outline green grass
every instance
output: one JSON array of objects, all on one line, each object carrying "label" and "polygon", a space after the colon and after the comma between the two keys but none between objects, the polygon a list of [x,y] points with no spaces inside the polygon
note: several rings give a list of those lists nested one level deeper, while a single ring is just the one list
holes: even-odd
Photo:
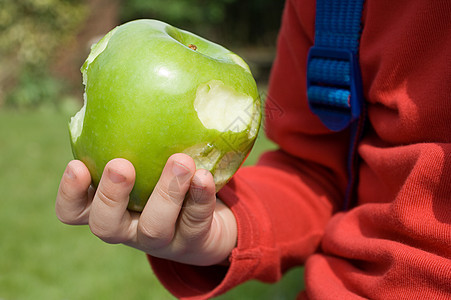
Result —
[{"label": "green grass", "polygon": [[[64,225],[58,221],[54,213],[54,202],[60,178],[68,161],[72,158],[67,131],[68,116],[50,111],[31,112],[0,111],[0,296],[0,300],[34,299],[173,299],[153,275],[143,253],[122,245],[107,245],[91,234],[86,226],[81,227]],[[272,285],[252,281],[238,287],[218,299],[254,298],[265,299],[292,299],[302,287],[302,268],[297,268],[286,275],[282,281]],[[274,146],[261,135],[247,164],[254,163],[261,152]]]}]

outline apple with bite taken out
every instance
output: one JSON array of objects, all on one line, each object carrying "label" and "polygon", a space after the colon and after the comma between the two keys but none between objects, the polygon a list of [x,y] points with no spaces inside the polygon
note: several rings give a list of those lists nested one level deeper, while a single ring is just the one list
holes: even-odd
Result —
[{"label": "apple with bite taken out", "polygon": [[116,27],[95,44],[81,69],[85,88],[83,108],[70,120],[69,127],[73,156],[85,163],[90,172],[94,187],[98,184],[106,162],[119,157],[132,161],[136,171],[136,181],[130,196],[128,209],[136,211],[141,211],[154,188],[168,158],[175,153],[186,153],[194,159],[197,168],[209,170],[214,178],[217,190],[224,186],[241,165],[254,144],[260,126],[261,116],[261,102],[255,81],[248,66],[240,57],[221,46],[191,33],[155,20],[136,20]]}]

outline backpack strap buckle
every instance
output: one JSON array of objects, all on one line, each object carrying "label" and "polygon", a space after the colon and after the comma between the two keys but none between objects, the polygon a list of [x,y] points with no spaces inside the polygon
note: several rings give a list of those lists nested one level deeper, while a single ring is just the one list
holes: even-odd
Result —
[{"label": "backpack strap buckle", "polygon": [[314,46],[309,51],[307,65],[307,94],[309,106],[312,112],[316,114],[327,128],[333,131],[340,131],[346,128],[354,121],[360,117],[364,100],[363,97],[361,73],[357,54],[350,50],[344,49],[336,49]]}]

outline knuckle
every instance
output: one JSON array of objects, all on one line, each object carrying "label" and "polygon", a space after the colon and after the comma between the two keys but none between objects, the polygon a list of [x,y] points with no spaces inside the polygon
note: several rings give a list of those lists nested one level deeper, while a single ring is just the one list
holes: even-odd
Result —
[{"label": "knuckle", "polygon": [[116,230],[102,224],[95,222],[90,222],[89,225],[91,232],[100,239],[105,242],[109,244],[115,244],[122,243],[124,240],[121,235]]},{"label": "knuckle", "polygon": [[[158,188],[157,190],[156,188],[157,195],[165,201],[175,204],[178,206],[181,206],[183,201],[183,197],[176,191],[169,189],[162,188]],[[181,197],[181,201],[180,199]]]},{"label": "knuckle", "polygon": [[70,190],[69,186],[63,182],[62,182],[60,186],[59,193],[58,197],[64,201],[68,201],[72,200],[73,196],[71,191]]},{"label": "knuckle", "polygon": [[70,221],[71,223],[72,217],[71,219],[65,211],[65,210],[62,206],[59,199],[57,199],[55,207],[55,213],[59,221],[65,224],[69,224]]},{"label": "knuckle", "polygon": [[149,224],[145,224],[144,222],[139,222],[138,226],[138,230],[142,236],[148,239],[155,240],[161,240],[165,238],[165,235],[163,231],[161,230],[154,230],[156,229],[152,226],[149,226]]},{"label": "knuckle", "polygon": [[112,197],[106,193],[101,189],[98,189],[96,193],[96,194],[100,201],[110,208],[114,208],[118,205],[118,201],[114,200],[113,197]]},{"label": "knuckle", "polygon": [[75,225],[74,222],[74,220],[68,216],[64,214],[63,214],[57,210],[56,213],[56,215],[59,221],[65,224],[70,225]]},{"label": "knuckle", "polygon": [[196,241],[206,236],[210,228],[209,225],[208,220],[200,219],[188,214],[184,214],[180,219],[180,230],[185,240],[192,241]]},{"label": "knuckle", "polygon": [[182,217],[180,221],[184,223],[183,224],[189,227],[197,227],[205,223],[206,219],[202,215],[202,217],[198,215],[193,213],[185,212]]},{"label": "knuckle", "polygon": [[168,232],[157,226],[153,226],[149,222],[145,222],[141,221],[138,225],[138,236],[141,240],[145,240],[145,244],[151,244],[155,248],[159,248],[167,246],[171,241],[173,236],[173,232]]},{"label": "knuckle", "polygon": [[57,199],[55,207],[55,213],[59,221],[65,224],[70,225],[81,225],[86,224],[85,216],[89,213],[86,206],[74,208],[63,202],[65,200]]},{"label": "knuckle", "polygon": [[66,215],[67,214],[62,214],[57,211],[56,215],[57,215],[58,220],[64,224],[71,225],[79,225],[79,223],[77,219],[72,216]]}]

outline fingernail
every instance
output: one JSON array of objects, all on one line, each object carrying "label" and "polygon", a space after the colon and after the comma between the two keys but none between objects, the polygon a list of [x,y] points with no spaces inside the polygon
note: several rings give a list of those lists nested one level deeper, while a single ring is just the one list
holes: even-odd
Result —
[{"label": "fingernail", "polygon": [[126,177],[124,175],[120,174],[116,171],[111,169],[109,169],[108,174],[110,180],[114,183],[120,183],[125,181],[126,179]]},{"label": "fingernail", "polygon": [[68,165],[65,171],[65,175],[66,175],[68,179],[73,180],[77,177],[76,176],[71,167],[69,166]]},{"label": "fingernail", "polygon": [[191,196],[194,201],[195,202],[203,197],[203,196],[205,192],[205,187],[192,184],[190,188],[190,192]]},{"label": "fingernail", "polygon": [[177,162],[174,162],[173,165],[172,171],[175,176],[180,177],[187,176],[185,175],[189,174],[190,170],[183,165]]}]

